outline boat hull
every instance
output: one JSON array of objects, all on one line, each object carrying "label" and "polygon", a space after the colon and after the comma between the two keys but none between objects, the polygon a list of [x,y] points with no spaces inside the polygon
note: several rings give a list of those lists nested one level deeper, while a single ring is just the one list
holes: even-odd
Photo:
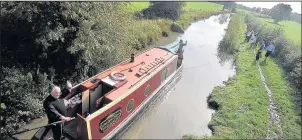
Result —
[{"label": "boat hull", "polygon": [[173,74],[172,73],[168,79],[156,90],[154,94],[151,94],[154,96],[151,96],[145,101],[141,104],[141,106],[136,109],[131,116],[127,116],[129,117],[124,121],[118,127],[105,137],[103,138],[106,139],[118,139],[122,137],[132,125],[133,124],[137,121],[138,121],[141,116],[143,116],[146,111],[151,107],[151,103],[155,101],[156,99],[160,99],[162,97],[166,96],[168,92],[172,90],[181,78],[182,76],[183,65],[181,65]]}]

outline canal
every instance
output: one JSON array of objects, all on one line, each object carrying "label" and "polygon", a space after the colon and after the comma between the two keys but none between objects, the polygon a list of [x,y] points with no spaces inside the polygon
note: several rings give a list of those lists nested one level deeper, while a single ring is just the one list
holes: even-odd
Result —
[{"label": "canal", "polygon": [[182,75],[182,78],[172,90],[158,102],[153,103],[152,107],[141,116],[139,120],[134,123],[121,138],[124,139],[178,139],[187,134],[191,134],[199,136],[207,135],[211,135],[211,130],[209,130],[207,126],[211,118],[211,116],[214,111],[208,108],[206,100],[208,96],[215,86],[223,85],[223,81],[227,80],[235,74],[235,70],[230,60],[223,63],[220,62],[217,56],[217,48],[224,35],[229,22],[229,15],[219,15],[217,16],[213,16],[208,19],[199,21],[191,24],[183,34],[177,38],[189,41],[184,48],[184,67]]}]

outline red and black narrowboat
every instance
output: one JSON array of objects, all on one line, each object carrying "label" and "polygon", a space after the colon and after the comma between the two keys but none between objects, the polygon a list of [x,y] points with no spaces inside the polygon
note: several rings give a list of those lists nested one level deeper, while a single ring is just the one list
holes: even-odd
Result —
[{"label": "red and black narrowboat", "polygon": [[[182,68],[182,59],[178,58],[181,54],[176,53],[184,51],[178,51],[179,45],[178,40],[172,43],[161,47],[152,48],[136,56],[132,55],[130,59],[106,70],[73,87],[73,92],[64,99],[71,100],[73,106],[68,109],[68,117],[75,117],[75,119],[63,125],[63,135],[68,139],[79,139],[83,140],[92,139],[106,139],[117,138],[135,119],[142,109],[148,105],[148,103],[167,90],[167,85],[175,84],[181,78]],[[51,129],[44,127],[36,132],[32,139],[52,139],[52,134]]]}]

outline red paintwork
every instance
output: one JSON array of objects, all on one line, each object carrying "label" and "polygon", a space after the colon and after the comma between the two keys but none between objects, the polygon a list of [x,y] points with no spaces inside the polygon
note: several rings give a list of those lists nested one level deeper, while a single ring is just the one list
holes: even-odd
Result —
[{"label": "red paintwork", "polygon": [[[171,71],[172,72],[168,72],[169,75],[175,71],[176,70],[177,62],[177,57],[174,57],[175,60],[174,60],[168,65],[158,73],[151,78],[144,84],[131,94],[127,97],[122,100],[98,116],[90,120],[91,135],[91,139],[100,139],[104,137],[108,134],[115,128],[133,112],[146,98],[152,94],[156,94],[157,93],[153,93],[161,84],[161,75],[163,71],[170,67]],[[106,117],[107,115],[119,107],[123,108],[122,109],[122,116],[120,120],[104,133],[100,133],[99,128],[99,124],[102,118]],[[132,99],[134,99],[134,105],[132,110],[128,113],[126,110],[128,102],[128,101]],[[149,95],[145,97],[145,90],[148,84],[149,85],[151,86],[151,91]]]},{"label": "red paintwork", "polygon": [[[127,76],[125,80],[120,82],[116,84],[114,89],[102,97],[109,99],[114,102],[115,101],[129,90],[135,90],[123,99],[116,103],[112,104],[112,106],[103,112],[96,112],[91,114],[90,118],[84,118],[80,115],[77,115],[78,129],[78,137],[82,139],[102,139],[118,126],[122,122],[134,111],[137,109],[140,104],[144,101],[152,94],[157,94],[153,93],[162,83],[161,79],[163,71],[166,70],[169,77],[174,71],[175,73],[177,66],[177,62],[178,56],[171,53],[165,50],[157,48],[153,48],[135,57],[135,61],[132,63],[128,62],[124,62],[113,67],[109,69],[102,73],[98,74],[75,87],[79,87],[81,92],[94,88],[99,84],[102,79],[108,76],[113,72],[121,72]],[[120,119],[113,126],[103,133],[101,133],[99,129],[99,125],[100,121],[110,113],[111,113],[121,106],[122,111],[122,115]],[[161,68],[161,70],[157,73],[148,79],[146,82],[136,89],[134,85],[139,84],[142,80],[147,78],[149,75],[144,74],[139,77],[135,75],[140,72],[140,68],[150,68],[153,67],[150,71],[148,71],[149,74],[155,72],[155,69]],[[131,111],[127,112],[126,110],[128,103],[132,98],[134,101],[134,105]],[[150,85],[151,89],[147,97],[144,95],[147,85]],[[165,67],[162,67],[161,63],[154,62],[155,59],[163,60]],[[92,84],[91,80],[96,78],[100,80]],[[70,98],[72,94],[68,96],[67,95],[66,100]],[[166,65],[167,61],[170,63]],[[145,65],[141,65],[142,62]],[[90,133],[91,137],[89,138]]]}]

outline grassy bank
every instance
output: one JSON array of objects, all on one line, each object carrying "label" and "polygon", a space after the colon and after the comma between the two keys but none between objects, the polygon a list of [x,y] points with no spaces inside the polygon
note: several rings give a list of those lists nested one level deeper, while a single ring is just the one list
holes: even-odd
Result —
[{"label": "grassy bank", "polygon": [[286,76],[284,72],[280,66],[272,59],[268,59],[268,61],[264,64],[260,65],[262,69],[267,82],[267,84],[271,90],[274,94],[274,98],[280,118],[282,128],[283,132],[283,137],[286,139],[301,139],[301,128],[302,130],[301,123],[301,100],[301,96],[299,92],[286,80]]},{"label": "grassy bank", "polygon": [[207,2],[197,2],[197,5],[194,5],[195,2],[187,2],[179,18],[175,21],[168,19],[154,19],[152,20],[135,18],[134,13],[146,8],[150,5],[149,2],[129,2],[125,10],[132,14],[128,23],[125,28],[129,30],[127,35],[131,40],[130,44],[137,50],[131,50],[119,51],[122,52],[120,56],[124,56],[130,52],[138,52],[145,48],[149,45],[156,41],[165,34],[169,35],[172,31],[171,30],[171,24],[173,23],[179,26],[183,31],[187,28],[191,22],[207,18],[212,15],[220,14],[221,13],[222,6],[218,4]]},{"label": "grassy bank", "polygon": [[260,75],[257,69],[257,65],[254,61],[254,55],[253,50],[249,48],[249,44],[243,43],[244,37],[245,25],[243,20],[244,16],[242,15],[237,15],[232,17],[224,39],[227,43],[223,44],[227,46],[219,46],[230,48],[225,50],[229,50],[229,52],[233,52],[236,57],[237,75],[227,82],[225,87],[216,87],[211,94],[209,98],[209,102],[214,102],[218,104],[218,108],[217,112],[213,114],[212,120],[209,124],[209,128],[213,130],[213,136],[209,137],[202,137],[187,135],[182,138],[187,139],[207,138],[212,139],[261,139],[265,138],[270,134],[269,129],[277,134],[278,138],[295,139],[301,139],[301,114],[299,114],[298,109],[301,105],[294,101],[293,94],[295,94],[285,77],[282,69],[273,59],[269,58],[266,63],[261,63],[261,68],[266,79],[268,87],[270,88],[273,93],[273,99],[276,105],[278,114],[281,121],[281,126],[283,133],[275,127],[277,126],[269,124],[268,97],[263,85],[260,80]]}]

